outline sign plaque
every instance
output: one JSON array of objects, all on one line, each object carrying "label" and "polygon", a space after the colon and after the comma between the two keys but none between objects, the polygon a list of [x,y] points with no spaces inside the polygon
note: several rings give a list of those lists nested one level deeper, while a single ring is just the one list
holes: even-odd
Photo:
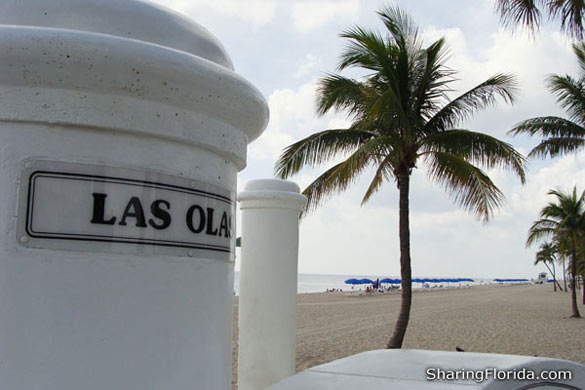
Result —
[{"label": "sign plaque", "polygon": [[67,250],[145,254],[163,254],[231,260],[233,248],[233,216],[235,207],[234,194],[226,189],[199,181],[155,172],[105,166],[37,160],[26,160],[21,173],[17,240],[25,247]]}]

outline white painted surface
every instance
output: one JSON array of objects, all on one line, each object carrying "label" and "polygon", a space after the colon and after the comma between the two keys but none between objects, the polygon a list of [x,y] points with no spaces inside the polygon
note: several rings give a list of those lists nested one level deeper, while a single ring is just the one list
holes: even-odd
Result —
[{"label": "white painted surface", "polygon": [[243,192],[237,194],[242,212],[242,234],[239,309],[239,333],[238,386],[239,390],[255,390],[262,389],[295,373],[296,318],[296,296],[299,234],[299,215],[306,202],[306,198],[299,193],[299,188],[295,183],[272,179],[262,179],[249,182]]},{"label": "white painted surface", "polygon": [[[260,134],[267,122],[267,106],[259,92],[231,70],[231,62],[215,38],[195,23],[148,3],[128,0],[63,0],[59,1],[11,0],[1,3],[0,22],[0,236],[0,388],[10,390],[194,389],[226,390],[231,388],[231,348],[233,285],[233,254],[225,261],[201,254],[191,257],[162,255],[150,246],[124,243],[103,243],[103,253],[91,253],[70,249],[37,249],[21,245],[17,229],[19,194],[29,188],[19,181],[26,159],[54,161],[142,171],[147,175],[171,175],[219,187],[233,195],[236,191],[236,173],[245,166],[246,144]],[[62,195],[64,203],[73,192]]]},{"label": "white painted surface", "polygon": [[[549,358],[479,353],[414,350],[376,350],[362,353],[311,368],[269,387],[268,390],[347,390],[364,389],[437,390],[460,389],[506,390],[535,388],[542,389],[583,389],[585,382],[585,366],[569,361]],[[542,371],[569,370],[572,374],[572,379],[563,381],[524,380],[520,381],[496,381],[489,379],[484,381],[468,380],[427,380],[427,372],[428,368],[435,369],[434,377],[438,376],[436,369],[451,370],[464,370],[472,371],[493,368],[510,372],[526,369],[539,375]]]}]

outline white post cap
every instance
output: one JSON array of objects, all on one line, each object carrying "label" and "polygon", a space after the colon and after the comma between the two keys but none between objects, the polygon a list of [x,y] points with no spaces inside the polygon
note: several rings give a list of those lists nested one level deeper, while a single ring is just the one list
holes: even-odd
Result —
[{"label": "white post cap", "polygon": [[251,84],[234,72],[232,62],[219,41],[206,29],[189,19],[169,9],[146,1],[130,0],[3,0],[0,15],[0,101],[0,120],[16,122],[22,121],[119,130],[196,145],[220,154],[235,163],[240,170],[245,167],[247,144],[259,136],[268,124],[268,107],[261,93]]},{"label": "white post cap", "polygon": [[282,208],[293,209],[298,211],[302,211],[307,202],[307,197],[301,194],[299,186],[294,182],[278,179],[258,179],[248,182],[243,191],[239,193],[237,198],[240,203],[240,207],[242,210],[250,208]]}]

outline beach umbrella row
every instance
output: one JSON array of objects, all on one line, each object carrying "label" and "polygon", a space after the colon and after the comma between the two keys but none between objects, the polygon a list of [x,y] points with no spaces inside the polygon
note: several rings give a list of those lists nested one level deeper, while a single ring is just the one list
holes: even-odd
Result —
[{"label": "beach umbrella row", "polygon": [[529,280],[527,279],[492,279],[496,282],[529,282]]},{"label": "beach umbrella row", "polygon": [[[418,283],[449,283],[470,282],[474,282],[474,280],[469,278],[413,278],[411,282]],[[370,284],[374,282],[369,279],[357,279],[353,278],[345,281],[346,284]],[[401,284],[401,279],[384,278],[380,280],[380,283],[393,284]]]},{"label": "beach umbrella row", "polygon": [[375,283],[371,280],[366,278],[361,279],[357,279],[353,278],[345,281],[345,284],[350,284],[354,285],[361,284],[370,284]]},{"label": "beach umbrella row", "polygon": [[451,283],[470,282],[474,282],[474,280],[469,278],[415,278],[411,281],[417,283]]},{"label": "beach umbrella row", "polygon": [[380,279],[380,283],[391,284],[399,284],[401,283],[401,279],[395,279],[385,278],[381,280]]}]

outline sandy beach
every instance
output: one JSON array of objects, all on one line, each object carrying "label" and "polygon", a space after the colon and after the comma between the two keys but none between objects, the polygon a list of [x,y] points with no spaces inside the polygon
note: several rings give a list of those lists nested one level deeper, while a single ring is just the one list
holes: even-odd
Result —
[{"label": "sandy beach", "polygon": [[[585,319],[570,319],[570,301],[568,292],[553,292],[551,285],[532,285],[510,286],[491,285],[466,288],[420,290],[414,293],[410,323],[403,348],[455,351],[456,346],[471,352],[478,352],[544,356],[565,359],[585,364]],[[400,293],[352,296],[347,293],[317,293],[297,295],[297,340],[296,371],[301,371],[310,367],[368,350],[384,348],[389,337],[399,308]],[[234,311],[233,390],[237,379],[237,300],[236,296]],[[581,315],[585,315],[585,306],[580,304]]]}]

